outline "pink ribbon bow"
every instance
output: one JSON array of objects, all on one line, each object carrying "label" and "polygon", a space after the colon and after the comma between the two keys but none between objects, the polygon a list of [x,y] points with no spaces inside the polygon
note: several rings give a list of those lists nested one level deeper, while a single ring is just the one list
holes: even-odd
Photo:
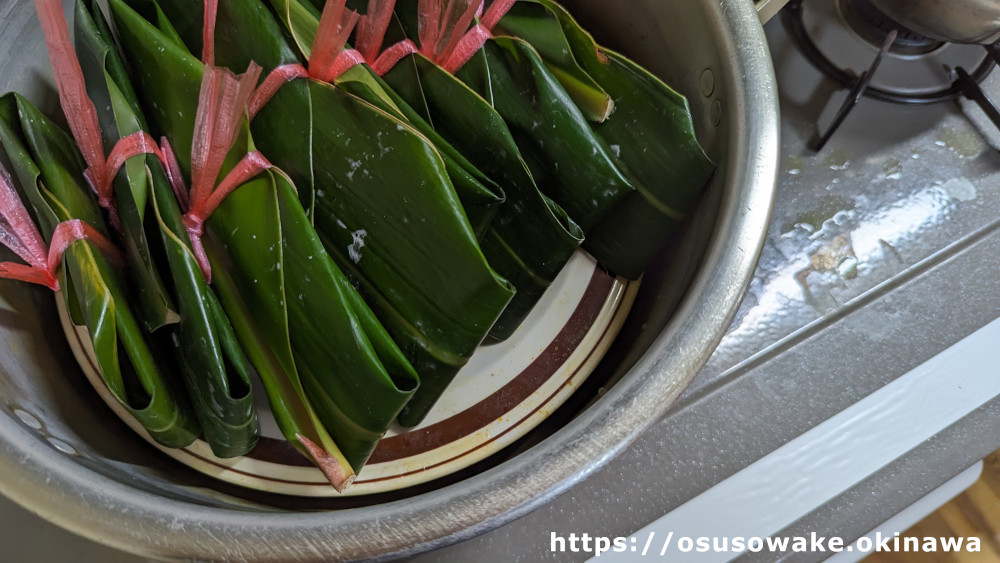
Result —
[{"label": "pink ribbon bow", "polygon": [[[361,18],[357,35],[358,49],[375,72],[381,76],[390,70],[406,55],[419,52],[452,74],[456,72],[470,60],[493,35],[492,31],[517,0],[494,0],[483,16],[484,0],[420,0],[418,7],[418,28],[419,48],[408,39],[399,42],[379,54],[394,8],[395,0],[370,0],[368,15]],[[475,18],[482,16],[480,23],[473,25]]]},{"label": "pink ribbon bow", "polygon": [[42,285],[56,292],[61,288],[56,273],[62,261],[63,252],[75,241],[87,239],[109,258],[116,262],[122,262],[122,257],[117,248],[92,226],[77,219],[60,223],[55,228],[48,248],[18,195],[7,170],[0,164],[0,242],[25,261],[28,265],[11,262],[0,262],[0,277]]},{"label": "pink ribbon bow", "polygon": [[297,63],[293,63],[280,66],[271,71],[254,94],[248,107],[251,120],[285,83],[298,78],[312,78],[319,81],[332,83],[350,69],[359,64],[364,64],[365,60],[359,51],[345,48],[348,40],[359,20],[357,12],[346,8],[346,0],[327,0],[321,15],[319,24],[311,50],[307,68]]},{"label": "pink ribbon bow", "polygon": [[211,215],[233,191],[273,165],[258,151],[250,151],[219,182],[219,176],[225,160],[237,141],[240,127],[262,70],[259,66],[252,62],[245,73],[238,76],[227,69],[214,66],[214,32],[218,0],[205,0],[202,59],[205,66],[200,89],[191,153],[191,189],[188,193],[174,152],[166,139],[162,140],[161,159],[173,189],[185,214],[183,220],[189,235],[194,255],[205,278],[210,284],[212,279],[211,268],[202,240],[204,224]]},{"label": "pink ribbon bow", "polygon": [[60,0],[34,0],[48,49],[62,108],[72,133],[87,166],[83,176],[97,196],[99,205],[107,210],[111,222],[115,228],[120,230],[120,222],[113,200],[113,180],[122,166],[129,158],[142,154],[153,154],[159,156],[158,147],[149,135],[141,131],[119,140],[106,159],[96,108],[87,93],[83,73],[69,37],[68,29]]}]

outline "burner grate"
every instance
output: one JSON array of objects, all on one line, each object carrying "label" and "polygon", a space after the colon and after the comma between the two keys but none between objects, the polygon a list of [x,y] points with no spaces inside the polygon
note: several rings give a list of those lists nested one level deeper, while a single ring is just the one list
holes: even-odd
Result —
[{"label": "burner grate", "polygon": [[913,57],[925,55],[935,52],[947,45],[947,43],[927,37],[902,26],[875,6],[870,0],[838,0],[839,13],[849,29],[862,40],[877,48],[881,48],[887,36],[892,32],[896,32],[896,37],[888,52],[898,55]]},{"label": "burner grate", "polygon": [[869,67],[859,75],[852,70],[841,68],[823,53],[806,30],[803,7],[804,0],[791,0],[781,14],[783,24],[790,38],[809,62],[837,85],[851,91],[827,131],[818,133],[808,146],[815,151],[821,150],[845,120],[853,108],[865,97],[892,103],[914,105],[934,104],[966,97],[978,103],[1000,128],[1000,110],[982,91],[979,86],[997,65],[993,57],[985,53],[982,59],[971,72],[959,67],[949,70],[954,80],[948,85],[936,90],[917,92],[907,89],[873,85],[872,80],[885,56],[891,53],[898,56],[920,58],[941,50],[948,44],[924,36],[902,26],[877,9],[869,0],[840,0],[838,4],[844,25],[863,41],[877,48],[878,52]]}]

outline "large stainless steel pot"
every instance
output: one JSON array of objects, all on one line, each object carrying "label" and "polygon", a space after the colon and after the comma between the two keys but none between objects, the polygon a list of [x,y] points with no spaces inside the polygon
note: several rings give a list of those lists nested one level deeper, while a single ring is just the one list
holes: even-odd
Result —
[{"label": "large stainless steel pot", "polygon": [[[6,344],[0,355],[0,492],[62,527],[124,550],[153,557],[235,560],[339,559],[389,555],[429,549],[489,530],[542,505],[601,467],[662,415],[707,359],[729,323],[753,273],[769,216],[778,160],[778,110],[772,67],[761,26],[750,2],[743,0],[632,0],[628,2],[566,1],[604,41],[652,68],[690,97],[701,140],[720,165],[704,205],[667,252],[685,258],[688,268],[651,267],[627,326],[601,371],[614,385],[556,431],[541,429],[515,454],[487,469],[395,499],[381,498],[311,512],[284,508],[273,498],[244,499],[180,467],[143,444],[102,405],[81,377],[58,328],[51,295],[16,283],[0,283],[0,337]],[[30,1],[0,0],[0,90],[18,89],[49,108],[55,108],[48,66]]]}]

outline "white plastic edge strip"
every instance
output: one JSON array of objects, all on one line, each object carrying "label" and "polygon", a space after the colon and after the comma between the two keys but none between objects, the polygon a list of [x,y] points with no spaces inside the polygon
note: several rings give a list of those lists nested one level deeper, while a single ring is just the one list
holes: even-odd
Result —
[{"label": "white plastic edge strip", "polygon": [[808,431],[635,533],[628,541],[626,552],[604,552],[599,561],[634,561],[658,558],[669,534],[674,542],[664,553],[672,561],[722,562],[737,557],[739,553],[680,553],[677,548],[677,538],[720,537],[769,537],[819,508],[1000,394],[1000,319],[995,320],[928,361]]},{"label": "white plastic edge strip", "polygon": [[[981,460],[952,479],[929,493],[901,512],[891,518],[865,536],[871,542],[878,542],[878,533],[883,537],[894,537],[897,533],[901,534],[968,489],[980,478],[985,463]],[[825,563],[855,563],[864,559],[869,554],[860,546],[860,539],[853,544],[853,551],[846,550],[835,554],[826,560]]]}]

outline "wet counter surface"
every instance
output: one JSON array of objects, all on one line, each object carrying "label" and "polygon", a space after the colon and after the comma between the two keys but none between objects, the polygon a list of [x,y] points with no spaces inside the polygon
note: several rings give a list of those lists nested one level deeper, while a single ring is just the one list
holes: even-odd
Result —
[{"label": "wet counter surface", "polygon": [[[985,141],[977,115],[970,117],[954,102],[928,107],[903,107],[865,99],[825,149],[816,155],[804,148],[819,123],[828,122],[844,91],[826,97],[831,87],[791,46],[777,20],[767,26],[782,98],[783,167],[769,233],[757,273],[734,322],[712,358],[670,414],[611,464],[544,508],[489,534],[422,556],[418,560],[466,560],[489,552],[534,560],[549,557],[549,534],[629,535],[929,359],[1000,316],[1000,153]],[[787,532],[818,531],[850,538],[861,535],[1000,446],[1000,402],[994,400],[790,527]],[[75,560],[135,560],[60,531],[1,500],[6,541],[0,542],[3,560],[49,560],[62,554]],[[995,95],[1000,98],[1000,81],[993,77]]]}]

